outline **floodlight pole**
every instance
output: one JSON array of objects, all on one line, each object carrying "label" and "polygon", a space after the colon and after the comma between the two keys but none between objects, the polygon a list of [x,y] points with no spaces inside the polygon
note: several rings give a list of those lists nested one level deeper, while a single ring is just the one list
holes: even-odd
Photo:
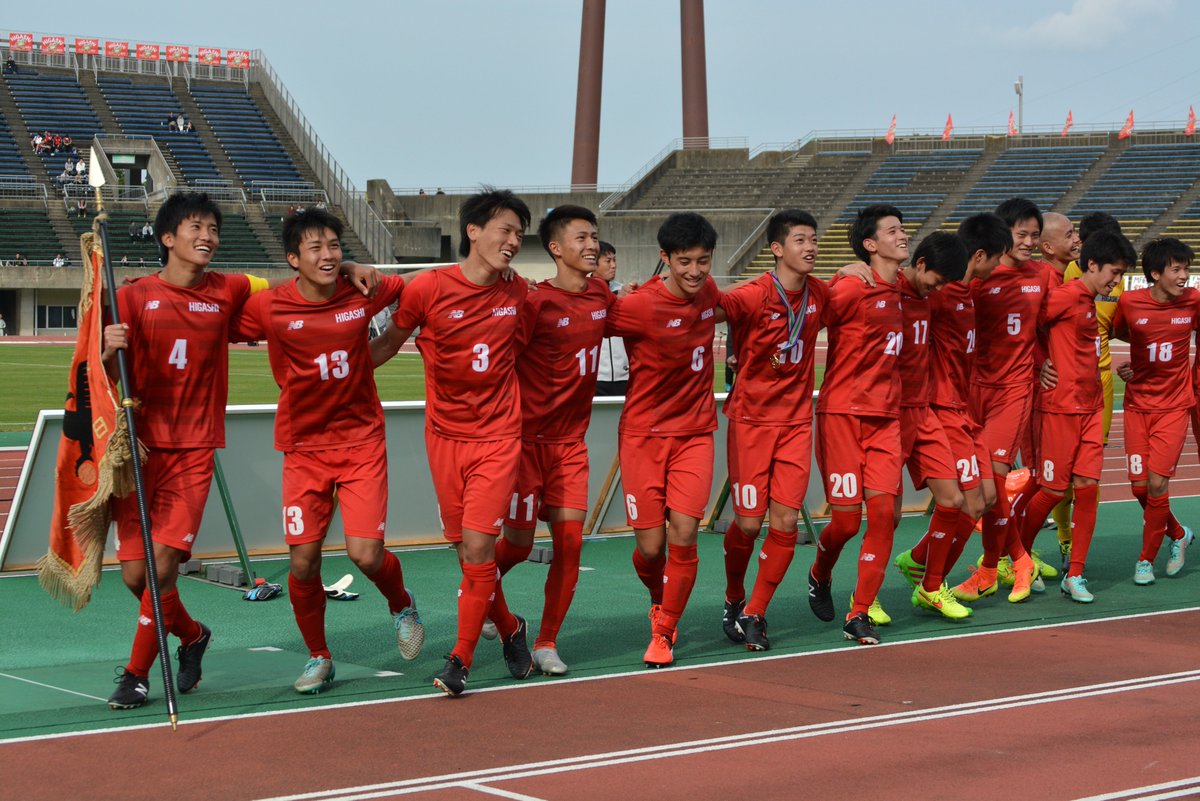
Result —
[{"label": "floodlight pole", "polygon": [[1014,90],[1018,98],[1018,132],[1023,133],[1023,76],[1019,76],[1016,82],[1014,82]]}]

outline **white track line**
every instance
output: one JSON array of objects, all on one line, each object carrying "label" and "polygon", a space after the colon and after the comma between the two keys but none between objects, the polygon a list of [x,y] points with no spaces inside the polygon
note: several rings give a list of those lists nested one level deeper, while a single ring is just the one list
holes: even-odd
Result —
[{"label": "white track line", "polygon": [[99,701],[106,702],[106,699],[75,691],[60,687],[39,682],[6,673],[0,673],[0,677],[3,677],[57,691]]},{"label": "white track line", "polygon": [[1132,788],[1127,790],[1075,799],[1075,801],[1156,801],[1160,799],[1169,799],[1186,797],[1190,795],[1200,795],[1200,775],[1191,778],[1136,788]]},{"label": "white track line", "polygon": [[463,788],[472,790],[497,796],[515,801],[546,801],[544,799],[491,787],[480,784],[467,782],[456,786]]}]

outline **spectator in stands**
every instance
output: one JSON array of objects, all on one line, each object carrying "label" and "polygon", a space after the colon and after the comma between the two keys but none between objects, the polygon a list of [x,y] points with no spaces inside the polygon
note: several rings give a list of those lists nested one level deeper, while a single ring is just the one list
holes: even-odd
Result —
[{"label": "spectator in stands", "polygon": [[18,66],[14,59],[11,56],[5,60],[3,70],[4,74],[18,74]]},{"label": "spectator in stands", "polygon": [[131,242],[136,242],[141,240],[141,227],[134,221],[129,224],[128,232]]},{"label": "spectator in stands", "polygon": [[326,204],[324,200],[318,200],[314,207],[316,209],[323,210],[327,210]]},{"label": "spectator in stands", "polygon": [[191,120],[187,120],[185,124],[184,131],[187,132],[193,132],[194,130]]},{"label": "spectator in stands", "polygon": [[148,219],[144,224],[142,230],[142,237],[143,241],[150,242],[154,240],[154,230],[151,223]]},{"label": "spectator in stands", "polygon": [[[623,340],[619,337],[606,337],[601,341],[595,396],[622,396],[626,394],[629,375],[629,364]],[[618,292],[623,285],[616,279],[617,263],[615,246],[602,240],[599,244],[599,255],[594,276],[606,281],[613,292]]]},{"label": "spectator in stands", "polygon": [[128,266],[128,259],[127,255],[122,255],[119,264],[124,267],[124,266]]},{"label": "spectator in stands", "polygon": [[11,263],[13,266],[28,267],[28,260],[19,250],[15,255]]},{"label": "spectator in stands", "polygon": [[7,324],[4,319],[3,314],[0,314],[0,337],[6,336]]},{"label": "spectator in stands", "polygon": [[445,195],[445,192],[442,187],[438,187],[435,194],[438,195]]},{"label": "spectator in stands", "polygon": [[87,201],[84,197],[80,197],[77,201],[76,208],[76,215],[79,217],[86,217],[88,213]]},{"label": "spectator in stands", "polygon": [[169,113],[166,121],[164,124],[167,126],[168,130],[176,130],[176,114],[172,113]]},{"label": "spectator in stands", "polygon": [[86,175],[88,171],[87,163],[84,159],[80,158],[75,161],[75,172],[80,175]]},{"label": "spectator in stands", "polygon": [[63,252],[57,253],[52,262],[53,266],[57,268],[64,267],[66,263],[66,259]]},{"label": "spectator in stands", "polygon": [[418,194],[419,197],[425,197],[426,193],[424,189],[420,187]]},{"label": "spectator in stands", "polygon": [[72,180],[74,176],[74,171],[69,162],[64,165],[63,171],[54,179],[56,183],[63,184]]},{"label": "spectator in stands", "polygon": [[181,112],[177,117],[176,124],[176,130],[179,132],[183,132],[185,129],[185,119]]}]

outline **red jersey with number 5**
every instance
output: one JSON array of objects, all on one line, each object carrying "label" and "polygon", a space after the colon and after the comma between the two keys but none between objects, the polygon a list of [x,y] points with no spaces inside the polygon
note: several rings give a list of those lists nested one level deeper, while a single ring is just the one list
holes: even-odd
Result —
[{"label": "red jersey with number 5", "polygon": [[563,290],[546,281],[539,283],[536,290],[530,293],[520,313],[517,337],[518,354],[516,368],[520,385],[523,439],[538,442],[577,442],[583,440],[589,424],[598,371],[600,345],[606,329],[608,310],[615,299],[606,281],[589,277],[586,289],[580,292]]},{"label": "red jersey with number 5", "polygon": [[1027,386],[1035,381],[1035,353],[1039,315],[1052,286],[1052,268],[1040,261],[1030,260],[1018,266],[999,265],[986,280],[972,280],[971,287],[975,301],[978,354],[974,382],[982,386],[993,387]]},{"label": "red jersey with number 5", "polygon": [[424,360],[427,428],[448,440],[485,441],[519,437],[521,432],[520,398],[515,369],[515,338],[520,310],[529,291],[525,280],[498,280],[491,286],[478,286],[467,279],[457,264],[419,274],[405,288],[393,323],[401,329],[421,329],[415,343]]},{"label": "red jersey with number 5", "polygon": [[1076,414],[1096,411],[1103,407],[1103,398],[1099,370],[1100,342],[1094,294],[1082,280],[1075,280],[1055,289],[1050,294],[1039,322],[1047,329],[1047,346],[1049,357],[1058,373],[1058,381],[1053,389],[1040,391],[1038,398],[1038,408],[1045,412]]},{"label": "red jersey with number 5", "polygon": [[856,278],[842,278],[831,285],[828,313],[826,317],[829,341],[826,370],[818,398],[817,411],[852,415],[898,418],[901,393],[899,361],[904,339],[900,292],[897,284],[884,282],[876,273],[876,287],[869,287]]},{"label": "red jersey with number 5", "polygon": [[1149,288],[1124,292],[1120,295],[1113,321],[1113,335],[1130,343],[1130,355],[1134,378],[1126,386],[1123,407],[1137,411],[1154,412],[1191,408],[1195,400],[1189,361],[1191,338],[1197,324],[1200,293],[1189,286],[1175,302],[1160,303],[1153,298]]},{"label": "red jersey with number 5", "polygon": [[251,296],[234,324],[234,340],[266,339],[272,372],[281,391],[275,419],[275,448],[282,451],[305,451],[352,447],[384,437],[384,422],[367,341],[371,317],[391,305],[400,294],[405,281],[399,276],[384,276],[374,298],[366,298],[347,280],[339,278],[335,295],[327,301],[309,301],[301,295],[294,281]]},{"label": "red jersey with number 5", "polygon": [[157,274],[145,277],[118,289],[118,304],[121,321],[129,326],[129,359],[132,387],[126,388],[128,394],[142,401],[138,416],[138,436],[148,447],[165,449],[222,448],[225,444],[224,418],[228,395],[228,345],[231,320],[252,293],[249,276],[205,271],[196,286],[186,288],[167,283]]},{"label": "red jersey with number 5", "polygon": [[931,403],[937,406],[956,409],[966,409],[968,390],[974,374],[976,358],[975,306],[970,288],[960,280],[948,283],[929,297],[930,313],[930,335]]},{"label": "red jersey with number 5", "polygon": [[687,436],[711,432],[717,428],[713,383],[713,342],[715,330],[715,315],[721,294],[712,278],[708,278],[697,294],[690,299],[682,299],[671,293],[661,278],[652,278],[629,295],[619,299],[610,311],[607,335],[624,337],[630,364],[630,378],[619,426],[619,432],[640,436]]}]

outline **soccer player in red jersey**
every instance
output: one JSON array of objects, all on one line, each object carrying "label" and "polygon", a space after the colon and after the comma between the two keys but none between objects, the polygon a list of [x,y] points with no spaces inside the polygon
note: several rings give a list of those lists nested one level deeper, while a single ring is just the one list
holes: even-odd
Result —
[{"label": "soccer player in red jersey", "polygon": [[367,337],[370,319],[398,299],[405,281],[399,276],[385,276],[377,293],[368,300],[340,274],[342,225],[336,217],[319,208],[286,219],[282,234],[288,262],[298,273],[296,280],[250,297],[234,324],[236,338],[266,339],[272,371],[281,391],[275,422],[275,447],[284,453],[282,478],[284,530],[290,553],[288,584],[292,610],[311,656],[293,687],[300,693],[318,693],[333,683],[335,668],[325,634],[326,596],[321,578],[322,548],[337,499],[340,504],[349,557],[386,597],[403,659],[416,659],[425,636],[412,593],[405,588],[400,560],[384,547],[388,490],[384,419],[375,384]]},{"label": "soccer player in red jersey", "polygon": [[[794,555],[799,512],[808,486],[811,457],[815,346],[829,292],[827,284],[811,276],[818,250],[817,223],[810,213],[795,209],[778,212],[768,221],[767,234],[776,269],[723,294],[721,302],[736,344],[737,377],[723,411],[729,419],[727,455],[731,495],[735,516],[724,536],[726,583],[723,628],[727,637],[751,650],[769,649],[765,612]],[[760,554],[757,576],[749,600],[745,596],[744,579],[765,514],[769,514],[769,529]]]},{"label": "soccer player in red jersey", "polygon": [[[561,205],[552,210],[538,225],[539,239],[556,264],[556,276],[539,283],[521,310],[517,335],[517,364],[522,414],[521,463],[504,531],[496,546],[496,561],[501,575],[529,556],[538,519],[549,521],[554,553],[545,585],[543,616],[532,654],[534,666],[545,675],[564,675],[568,668],[559,655],[556,640],[578,582],[583,525],[588,507],[588,452],[584,438],[589,424],[598,371],[600,345],[614,297],[605,280],[588,275],[597,270],[599,244],[594,213],[577,205]],[[500,633],[511,632],[518,624],[505,604],[499,583],[491,615]]]},{"label": "soccer player in red jersey", "polygon": [[1067,486],[1074,487],[1073,538],[1070,567],[1061,585],[1062,592],[1076,602],[1089,603],[1095,600],[1082,576],[1096,521],[1098,502],[1098,484],[1103,465],[1102,422],[1103,397],[1099,374],[1100,344],[1094,297],[1108,293],[1137,258],[1125,237],[1101,232],[1085,242],[1080,261],[1085,271],[1080,278],[1052,291],[1039,320],[1047,331],[1049,359],[1058,372],[1056,385],[1040,393],[1038,490],[1029,501],[1022,523],[1023,535],[1030,542],[1052,508],[1061,501]]},{"label": "soccer player in red jersey", "polygon": [[[496,588],[496,546],[516,482],[520,456],[521,408],[515,365],[515,345],[520,311],[529,289],[525,282],[500,280],[518,253],[531,218],[527,205],[509,191],[488,189],[467,199],[459,210],[461,263],[420,274],[405,287],[392,325],[371,343],[376,366],[392,356],[418,326],[421,330],[416,342],[424,363],[426,390],[426,446],[446,539],[456,546],[463,573],[458,599],[458,638],[434,684],[452,697],[464,692],[473,655]],[[532,669],[524,620],[517,617],[518,627],[505,637],[505,660],[515,678],[524,678]]]},{"label": "soccer player in red jersey", "polygon": [[703,518],[711,487],[714,453],[712,432],[717,428],[713,383],[713,341],[716,323],[725,316],[718,306],[721,294],[709,274],[718,235],[709,221],[697,213],[675,213],[661,225],[657,237],[667,276],[648,281],[611,307],[607,334],[624,337],[630,361],[630,382],[619,426],[619,453],[627,521],[635,533],[634,567],[650,595],[651,642],[643,658],[647,668],[671,665],[678,624],[695,582],[698,562],[696,540],[699,521]]},{"label": "soccer player in red jersey", "polygon": [[1200,317],[1200,293],[1187,286],[1189,267],[1195,255],[1190,247],[1176,238],[1159,238],[1148,244],[1142,252],[1142,269],[1150,287],[1121,293],[1113,323],[1114,336],[1130,342],[1131,363],[1121,366],[1132,371],[1127,381],[1124,402],[1127,463],[1133,493],[1144,508],[1143,545],[1134,573],[1134,584],[1147,585],[1155,581],[1153,564],[1165,536],[1171,540],[1170,555],[1166,568],[1167,576],[1176,576],[1184,565],[1185,551],[1195,537],[1190,529],[1180,525],[1170,510],[1169,481],[1174,474],[1185,441],[1189,416],[1196,403],[1188,357],[1192,334]]},{"label": "soccer player in red jersey", "polygon": [[868,614],[881,587],[894,533],[894,500],[901,492],[901,449],[899,415],[901,388],[898,361],[904,337],[900,295],[896,277],[901,263],[908,258],[908,239],[899,209],[888,205],[872,205],[859,211],[848,236],[858,258],[869,264],[876,280],[873,287],[846,278],[832,284],[826,321],[830,333],[827,366],[817,404],[817,456],[833,518],[820,534],[816,559],[809,575],[809,603],[818,618],[829,622],[835,616],[831,592],[831,571],[846,543],[858,533],[865,500],[867,525],[860,550],[858,579],[843,631],[845,637],[865,645],[881,641]]}]

